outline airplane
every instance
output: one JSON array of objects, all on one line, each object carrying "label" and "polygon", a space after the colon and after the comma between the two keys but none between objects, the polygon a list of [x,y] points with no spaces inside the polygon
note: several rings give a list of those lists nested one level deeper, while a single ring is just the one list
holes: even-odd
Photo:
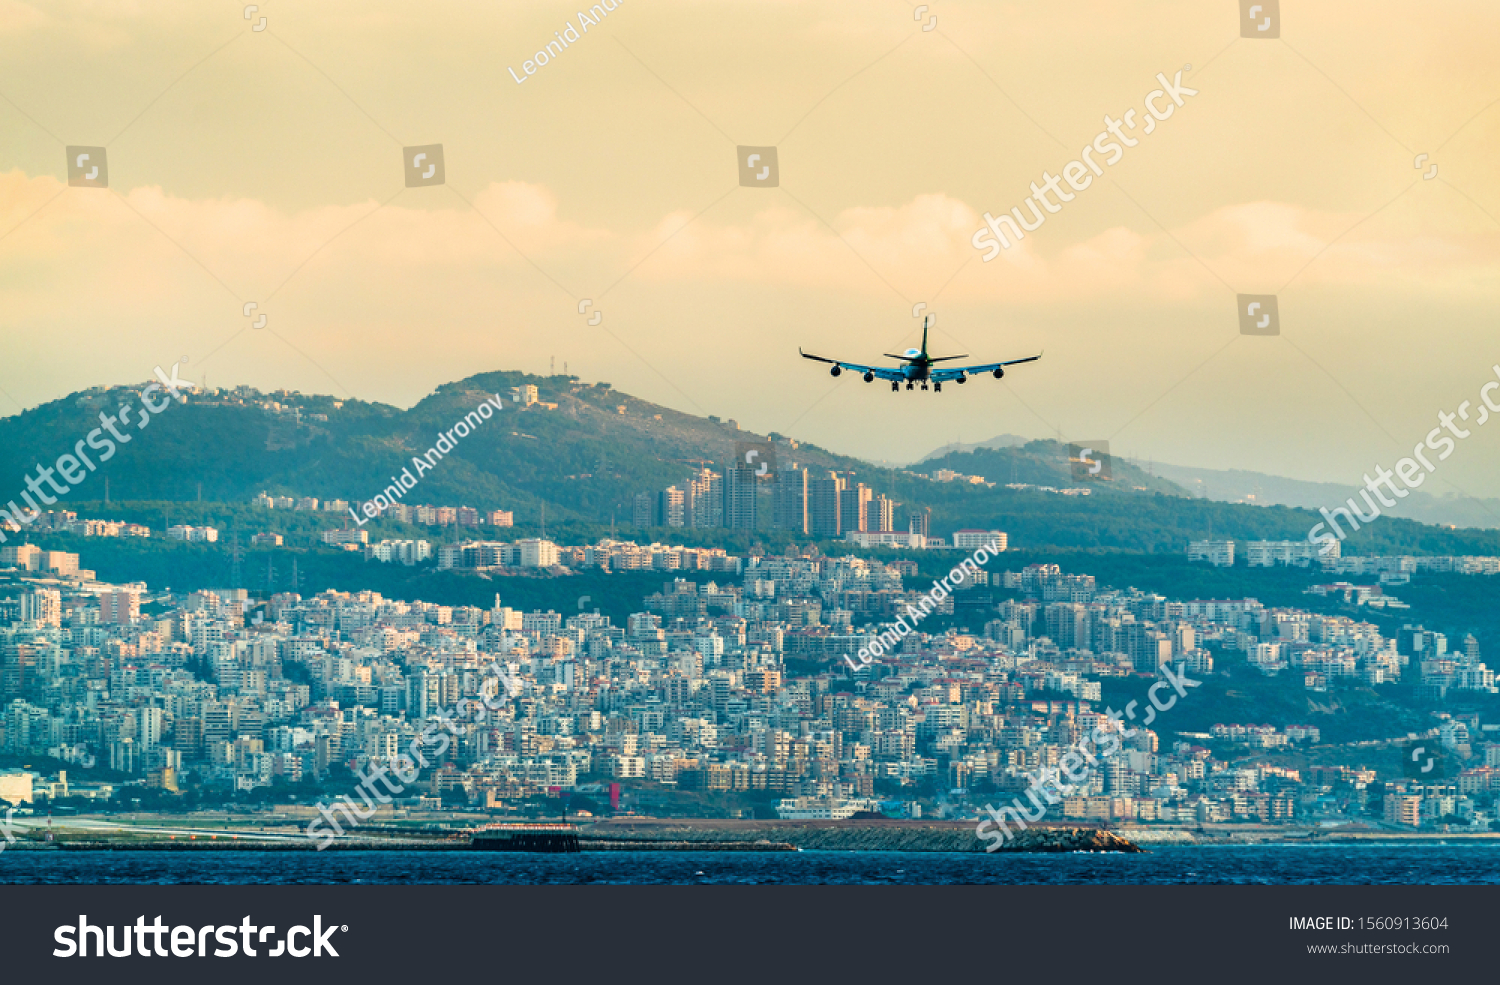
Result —
[{"label": "airplane", "polygon": [[927,390],[930,380],[934,392],[940,392],[943,382],[965,383],[970,374],[990,373],[997,379],[1004,377],[1004,367],[1039,360],[1042,355],[996,363],[950,368],[934,369],[932,364],[968,357],[964,355],[931,357],[926,353],[930,317],[924,320],[922,345],[920,349],[910,348],[900,355],[883,354],[903,362],[899,368],[870,367],[831,359],[799,351],[804,358],[831,364],[830,375],[837,377],[846,369],[861,373],[865,382],[872,382],[877,378],[891,382],[891,389],[898,392],[901,383],[905,381],[907,390],[913,390],[916,383],[921,383],[921,389]]}]

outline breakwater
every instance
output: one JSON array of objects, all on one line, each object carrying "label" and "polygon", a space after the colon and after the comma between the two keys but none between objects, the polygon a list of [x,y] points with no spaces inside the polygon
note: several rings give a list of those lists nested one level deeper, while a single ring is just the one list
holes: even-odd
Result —
[{"label": "breakwater", "polygon": [[[580,827],[581,836],[591,843],[618,839],[638,842],[686,842],[710,851],[719,843],[773,843],[805,850],[842,851],[984,852],[987,843],[975,837],[974,822],[882,820],[749,821],[614,819]],[[1001,851],[1022,852],[1139,852],[1143,849],[1107,829],[1085,825],[1041,825],[1017,832]]]},{"label": "breakwater", "polygon": [[664,832],[639,836],[617,832],[601,837],[581,837],[578,826],[569,824],[527,823],[513,824],[500,823],[485,826],[473,832],[471,848],[482,851],[573,853],[583,851],[733,851],[752,852],[797,850],[792,845],[760,839],[695,839]]},{"label": "breakwater", "polygon": [[[237,839],[199,840],[156,838],[100,838],[60,840],[54,844],[14,845],[11,850],[86,852],[106,851],[117,852],[258,852],[262,853],[315,852],[320,850],[315,842],[306,839],[264,840]],[[466,851],[471,848],[468,840],[406,840],[380,839],[336,841],[322,851]]]},{"label": "breakwater", "polygon": [[[865,852],[984,852],[988,843],[975,836],[974,822],[879,819],[819,820],[759,820],[659,819],[627,817],[573,824],[511,822],[404,834],[370,832],[375,836],[335,840],[328,851],[505,851],[554,853],[655,851],[782,852],[799,850]],[[118,831],[59,836],[55,843],[28,843],[24,847],[33,850],[91,851],[258,852],[315,851],[316,843],[304,838],[233,835],[174,837],[158,833]],[[1000,852],[1142,852],[1132,838],[1094,825],[1044,824],[1013,833]]]},{"label": "breakwater", "polygon": [[797,851],[798,847],[787,843],[761,840],[751,841],[726,841],[597,838],[593,839],[580,839],[581,851],[667,851],[700,852],[705,850],[739,852],[780,852]]},{"label": "breakwater", "polygon": [[560,824],[556,825],[495,825],[474,833],[470,847],[476,850],[487,851],[573,853],[581,850],[577,829],[573,825]]}]

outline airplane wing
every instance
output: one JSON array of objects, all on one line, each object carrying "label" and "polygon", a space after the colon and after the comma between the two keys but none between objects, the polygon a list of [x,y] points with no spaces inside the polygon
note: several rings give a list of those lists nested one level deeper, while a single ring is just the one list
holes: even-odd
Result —
[{"label": "airplane wing", "polygon": [[876,378],[888,381],[903,381],[907,377],[898,369],[866,366],[827,358],[803,352],[799,349],[799,353],[805,358],[830,364],[858,374],[871,374]]},{"label": "airplane wing", "polygon": [[1040,360],[1041,354],[1036,356],[996,363],[932,370],[929,375],[931,379],[937,382],[945,382],[957,379],[962,376],[1003,371],[1003,367]]}]

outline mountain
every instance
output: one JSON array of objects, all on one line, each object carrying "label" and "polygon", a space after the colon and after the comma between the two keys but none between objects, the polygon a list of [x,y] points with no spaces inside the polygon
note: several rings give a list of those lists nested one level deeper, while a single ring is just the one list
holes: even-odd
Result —
[{"label": "mountain", "polygon": [[980,476],[997,485],[1020,484],[1058,488],[1086,488],[1091,491],[1160,492],[1185,498],[1191,495],[1186,489],[1169,480],[1152,475],[1134,463],[1121,459],[1112,459],[1109,481],[1075,478],[1067,444],[1050,440],[1034,440],[1015,446],[986,444],[972,447],[972,450],[952,451],[922,460],[921,468],[928,476],[942,469]]},{"label": "mountain", "polygon": [[[576,377],[489,372],[441,386],[410,409],[279,390],[267,395],[246,387],[190,395],[186,404],[171,403],[144,428],[126,427],[130,440],[90,471],[54,508],[91,507],[82,515],[158,524],[164,518],[201,523],[217,517],[264,525],[273,518],[249,519],[248,503],[258,492],[367,501],[405,470],[418,481],[403,501],[514,511],[519,530],[536,531],[540,520],[569,526],[568,536],[595,537],[612,522],[630,523],[634,495],[684,483],[696,470],[735,461],[737,441],[769,441],[779,464],[844,473],[898,502],[895,527],[905,529],[909,514],[931,509],[932,532],[943,537],[960,528],[1005,529],[1017,548],[1092,552],[1181,553],[1192,538],[1304,539],[1317,514],[1281,506],[1262,508],[1194,498],[1185,486],[1116,458],[1111,481],[1074,482],[1065,445],[1052,441],[1016,442],[1007,435],[972,450],[951,450],[922,462],[922,472],[885,468],[784,437],[741,429],[736,422],[685,414]],[[116,387],[87,390],[0,420],[0,474],[12,477],[0,489],[0,506],[15,500],[40,463],[50,467],[100,427],[101,414],[141,404],[137,389]],[[1500,533],[1445,529],[1389,518],[1358,531],[1344,547],[1348,553],[1500,554]],[[728,543],[790,540],[786,532],[661,529],[650,532],[652,538]],[[313,525],[298,533],[315,541],[317,524],[338,524],[348,516],[288,513],[275,523]],[[487,400],[504,407],[462,437],[454,427]],[[416,464],[444,433],[453,431],[453,447],[427,467]],[[527,406],[511,400],[512,388],[535,386],[537,401]],[[935,481],[941,469],[982,480]]]},{"label": "mountain", "polygon": [[983,442],[975,443],[954,442],[941,446],[919,459],[907,468],[914,469],[925,462],[958,452],[968,452],[984,449],[994,449],[1023,446],[1033,440],[1018,435],[1002,434]]},{"label": "mountain", "polygon": [[[1262,506],[1282,505],[1309,510],[1341,504],[1358,490],[1335,483],[1308,481],[1246,470],[1217,470],[1152,461],[1141,473],[1139,460],[1130,460],[1137,473],[1166,479],[1183,495],[1223,502]],[[1417,521],[1421,523],[1462,528],[1500,529],[1500,499],[1472,497],[1456,493],[1439,495],[1415,489],[1384,515]],[[947,444],[929,453],[908,468],[930,471],[936,461],[956,452],[1023,447],[1031,440],[1003,433],[979,444]],[[999,475],[1009,480],[1009,460],[1002,460],[1001,467],[1007,471],[988,475],[992,479]],[[1022,482],[1046,482],[1036,478],[1016,478]]]},{"label": "mountain", "polygon": [[[1119,458],[1112,461],[1112,481],[1074,481],[1066,443],[1043,440],[1021,446],[952,453],[922,462],[923,475],[904,474],[897,498],[910,498],[932,508],[936,531],[951,530],[956,526],[1006,530],[1014,548],[1097,552],[1182,553],[1190,541],[1203,539],[1266,540],[1304,540],[1321,517],[1316,512],[1280,506],[1258,507],[1191,497],[1183,487]],[[1342,547],[1348,554],[1490,554],[1500,547],[1500,535],[1490,531],[1451,530],[1388,517],[1351,535]],[[983,476],[994,488],[959,481],[939,482],[929,478],[943,469],[970,476]]]},{"label": "mountain", "polygon": [[[1312,509],[1341,503],[1357,493],[1355,489],[1337,484],[1299,480],[1244,470],[1214,470],[1159,463],[1154,463],[1154,471],[1184,487],[1193,494],[1224,502],[1242,502],[1257,505],[1284,505]],[[1473,498],[1460,495],[1435,495],[1422,490],[1413,490],[1386,514],[1426,523],[1461,527],[1500,528],[1500,499]]]},{"label": "mountain", "polygon": [[[545,501],[551,517],[609,521],[612,512],[623,511],[627,520],[633,494],[682,482],[694,469],[730,461],[737,441],[772,440],[713,418],[698,418],[622,394],[605,383],[585,384],[572,377],[495,372],[444,385],[406,411],[388,405],[281,391],[266,395],[248,388],[189,395],[187,405],[173,404],[130,440],[72,495],[101,501],[106,476],[111,499],[246,502],[259,493],[369,500],[405,468],[418,473],[413,461],[486,399],[497,398],[505,408],[455,442],[454,450],[423,472],[408,501],[511,509],[531,518]],[[100,424],[99,415],[140,399],[132,388],[115,386],[76,394],[0,420],[0,475],[12,475],[11,489],[0,488],[0,506],[18,495],[26,474],[54,461]],[[863,462],[775,437],[781,461],[821,470],[872,471]],[[536,386],[539,402],[524,407],[510,399],[512,387]]]}]

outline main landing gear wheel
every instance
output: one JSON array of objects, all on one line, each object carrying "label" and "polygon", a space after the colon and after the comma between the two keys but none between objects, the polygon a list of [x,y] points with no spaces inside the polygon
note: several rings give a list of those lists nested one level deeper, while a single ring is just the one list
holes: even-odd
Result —
[{"label": "main landing gear wheel", "polygon": [[914,384],[911,382],[907,382],[906,389],[909,391],[914,389]]},{"label": "main landing gear wheel", "polygon": [[925,391],[929,389],[928,383],[923,381],[921,389]]},{"label": "main landing gear wheel", "polygon": [[941,382],[934,382],[933,387],[934,392],[941,392]]},{"label": "main landing gear wheel", "polygon": [[891,386],[892,391],[899,391],[900,385],[898,382],[892,381]]}]

